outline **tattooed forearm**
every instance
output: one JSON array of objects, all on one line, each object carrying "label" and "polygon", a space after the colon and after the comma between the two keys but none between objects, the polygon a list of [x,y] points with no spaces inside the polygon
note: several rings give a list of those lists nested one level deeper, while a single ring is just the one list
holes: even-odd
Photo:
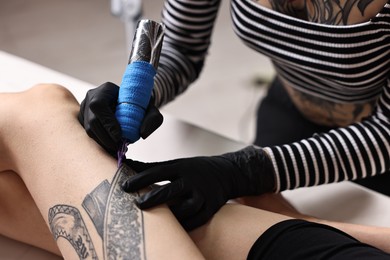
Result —
[{"label": "tattooed forearm", "polygon": [[[102,241],[103,247],[100,251],[103,255],[103,259],[126,259],[137,260],[146,259],[144,236],[144,227],[142,211],[138,209],[135,204],[135,198],[139,195],[126,193],[122,190],[120,184],[134,173],[125,164],[116,173],[111,184],[106,180],[101,183],[91,192],[87,194],[82,204],[92,221]],[[56,205],[49,210],[49,224],[55,240],[61,237],[65,238],[74,248],[80,259],[98,259],[93,243],[80,212],[74,207],[67,205]]]}]

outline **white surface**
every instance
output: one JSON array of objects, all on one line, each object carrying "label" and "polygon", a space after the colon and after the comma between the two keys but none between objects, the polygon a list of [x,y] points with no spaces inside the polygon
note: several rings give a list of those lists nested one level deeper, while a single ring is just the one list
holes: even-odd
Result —
[{"label": "white surface", "polygon": [[39,83],[56,83],[67,87],[75,96],[80,103],[85,96],[86,91],[94,86],[85,82],[55,71],[22,58],[7,53],[0,50],[0,92],[16,92],[25,90]]},{"label": "white surface", "polygon": [[[351,183],[346,182],[335,184],[284,192],[287,198],[302,212],[319,217],[356,223],[384,226],[390,226],[390,199],[386,197]],[[138,160],[147,161],[157,161],[189,156],[218,154],[239,149],[245,145],[183,122],[169,115],[165,115],[164,125],[146,140],[142,140],[129,147],[128,157]],[[0,92],[8,92],[21,91],[41,82],[50,82],[59,83],[70,89],[79,101],[83,99],[87,90],[93,86],[84,82],[27,61],[0,51]],[[40,250],[0,236],[0,259],[58,259],[57,257]]]},{"label": "white surface", "polygon": [[358,185],[351,182],[338,183],[309,188],[304,188],[292,191],[282,192],[298,210],[307,214],[325,219],[352,223],[388,227],[390,227],[390,198],[388,197]]}]

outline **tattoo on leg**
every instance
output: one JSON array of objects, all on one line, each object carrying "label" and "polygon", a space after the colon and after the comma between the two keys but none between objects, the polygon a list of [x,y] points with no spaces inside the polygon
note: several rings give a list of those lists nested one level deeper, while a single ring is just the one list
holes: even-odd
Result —
[{"label": "tattoo on leg", "polygon": [[105,180],[97,186],[92,192],[86,195],[82,204],[83,208],[85,209],[92,221],[97,231],[102,239],[103,239],[104,218],[106,207],[107,200],[111,186],[107,180]]},{"label": "tattoo on leg", "polygon": [[135,199],[139,194],[132,194],[124,192],[120,186],[133,172],[125,166],[121,166],[120,174],[116,174],[113,179],[110,192],[107,203],[106,213],[104,221],[104,250],[105,259],[146,259],[144,244],[145,245],[144,241],[143,216],[142,212],[135,204]]},{"label": "tattoo on leg", "polygon": [[[135,199],[139,194],[130,194],[123,191],[120,184],[135,173],[124,164],[116,173],[111,184],[106,180],[97,186],[91,193],[87,194],[82,204],[83,208],[86,210],[103,242],[103,249],[104,259],[127,259],[135,260],[146,259],[146,252],[145,250],[143,212],[135,205]],[[66,205],[57,205],[49,209],[49,225],[56,241],[59,237],[63,237],[69,241],[72,245],[81,259],[98,259],[89,234],[80,213],[76,208]]]},{"label": "tattoo on leg", "polygon": [[48,219],[51,231],[56,242],[59,237],[65,238],[73,247],[78,255],[80,259],[98,259],[91,238],[79,211],[75,208],[67,205],[57,205],[49,209],[49,215]]}]

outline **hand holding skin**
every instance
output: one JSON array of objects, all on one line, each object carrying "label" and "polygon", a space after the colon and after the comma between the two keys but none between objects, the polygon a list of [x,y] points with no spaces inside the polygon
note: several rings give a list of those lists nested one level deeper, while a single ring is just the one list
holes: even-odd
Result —
[{"label": "hand holding skin", "polygon": [[170,183],[160,186],[139,197],[137,204],[142,209],[147,209],[163,203],[167,203],[176,217],[186,230],[191,230],[207,222],[228,200],[244,196],[258,195],[273,191],[275,186],[272,166],[269,159],[263,150],[250,146],[239,151],[218,156],[184,158],[170,161],[154,163],[144,163],[130,160],[126,161],[138,174],[127,180],[122,186],[126,192],[133,192],[162,181],[170,181]]},{"label": "hand holding skin", "polygon": [[[119,87],[111,82],[106,82],[98,87],[88,91],[85,98],[81,104],[78,119],[85,129],[88,135],[92,138],[115,158],[122,141],[122,133],[119,123],[116,118],[115,113],[118,99]],[[144,140],[157,129],[163,123],[163,117],[159,110],[155,106],[152,97],[147,107],[140,131],[140,135]]]}]

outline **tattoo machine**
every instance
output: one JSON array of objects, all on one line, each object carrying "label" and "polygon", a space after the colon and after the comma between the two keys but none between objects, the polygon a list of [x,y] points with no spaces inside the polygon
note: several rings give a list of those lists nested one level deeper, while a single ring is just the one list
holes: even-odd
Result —
[{"label": "tattoo machine", "polygon": [[163,41],[164,31],[164,24],[147,19],[143,19],[138,22],[133,41],[128,64],[123,76],[119,91],[118,102],[115,115],[121,127],[123,140],[122,145],[118,152],[118,165],[120,166],[126,154],[128,145],[137,141],[140,137],[140,129],[145,112],[151,97],[154,84],[154,77],[156,74]]}]

